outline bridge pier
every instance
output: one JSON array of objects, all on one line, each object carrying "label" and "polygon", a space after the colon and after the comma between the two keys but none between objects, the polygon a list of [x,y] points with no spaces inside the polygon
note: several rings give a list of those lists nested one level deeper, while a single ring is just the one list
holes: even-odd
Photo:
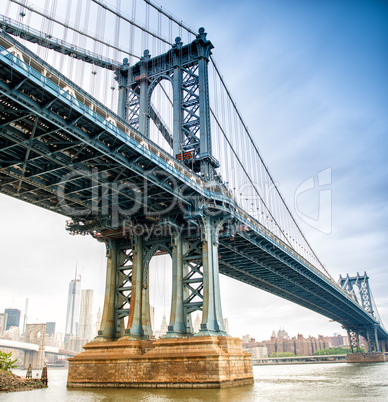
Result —
[{"label": "bridge pier", "polygon": [[[380,346],[377,334],[377,330],[375,326],[365,328],[365,327],[354,329],[347,329],[351,353],[347,355],[346,361],[349,363],[362,363],[385,362],[386,358],[385,353],[380,350]],[[359,342],[359,335],[362,334],[367,340],[367,345],[364,346],[365,352],[366,353],[362,353]]]},{"label": "bridge pier", "polygon": [[[218,233],[224,221],[208,216],[201,218],[200,233],[196,240],[170,227],[170,237],[145,239],[141,234],[124,239],[104,239],[107,245],[107,279],[103,318],[98,336],[91,342],[84,346],[85,351],[69,360],[68,387],[96,387],[100,386],[113,387],[223,387],[248,384],[253,382],[251,356],[242,349],[241,340],[227,335],[224,329],[222,314],[219,284],[218,249]],[[169,252],[172,258],[172,290],[171,309],[168,332],[162,339],[153,339],[150,323],[149,288],[149,263],[153,255],[159,251]],[[202,309],[202,321],[199,333],[192,334],[190,313]],[[128,322],[124,335],[122,329],[122,311],[127,311]],[[126,277],[130,277],[130,283],[123,287],[122,271],[127,270]],[[129,305],[129,310],[124,305],[125,297]],[[130,290],[130,295],[123,293],[123,289]]]},{"label": "bridge pier", "polygon": [[358,352],[356,353],[351,353],[347,355],[346,360],[347,363],[371,363],[382,362],[386,362],[386,357],[384,353],[382,352],[375,352],[369,353],[371,352],[365,353]]},{"label": "bridge pier", "polygon": [[44,365],[44,359],[45,353],[44,355],[44,350],[34,351],[27,351],[27,349],[24,353],[24,359],[23,368],[27,370],[30,365],[34,369],[42,369]]}]

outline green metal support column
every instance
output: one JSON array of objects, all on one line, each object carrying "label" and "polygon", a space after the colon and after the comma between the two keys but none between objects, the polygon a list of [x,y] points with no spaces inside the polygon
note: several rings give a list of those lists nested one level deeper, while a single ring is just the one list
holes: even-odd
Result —
[{"label": "green metal support column", "polygon": [[182,47],[182,43],[178,37],[175,44],[173,48],[174,65],[173,66],[174,70],[173,75],[173,155],[176,157],[182,150],[183,138],[182,127],[183,113],[181,105],[182,105],[182,70],[180,64],[180,52]]},{"label": "green metal support column", "polygon": [[186,319],[184,311],[184,287],[183,283],[184,271],[183,255],[188,247],[184,243],[180,233],[175,232],[172,237],[172,291],[171,306],[170,321],[166,337],[181,337],[187,333],[186,323]]},{"label": "green metal support column", "polygon": [[140,93],[139,116],[139,130],[144,136],[149,137],[148,122],[149,117],[147,113],[148,113],[148,96],[149,78],[147,75],[147,62],[150,58],[149,51],[145,49],[144,55],[141,59],[140,64],[140,70],[141,74],[135,78],[140,84]]},{"label": "green metal support column", "polygon": [[150,314],[149,291],[149,275],[147,275],[146,281],[144,277],[145,276],[144,271],[144,262],[143,264],[143,278],[142,295],[141,312],[142,310],[141,317],[141,323],[143,331],[143,336],[148,338],[152,336],[152,330]]},{"label": "green metal support column", "polygon": [[377,333],[377,329],[376,327],[374,328],[375,342],[376,352],[381,352],[379,341]]},{"label": "green metal support column", "polygon": [[210,163],[207,158],[212,155],[211,133],[210,122],[209,91],[208,86],[208,65],[209,59],[213,46],[210,41],[207,40],[204,28],[200,28],[196,40],[198,55],[198,69],[199,91],[200,128],[200,153],[202,157],[205,157],[201,167],[201,171],[206,180],[211,180],[213,173]]},{"label": "green metal support column", "polygon": [[116,330],[115,307],[116,276],[117,264],[117,252],[118,254],[117,240],[106,240],[107,254],[106,252],[107,261],[106,280],[104,304],[100,328],[96,340],[101,341],[113,341],[116,337]]},{"label": "green metal support column", "polygon": [[[125,120],[126,118],[126,103],[128,95],[127,92],[127,84],[128,82],[127,75],[124,76],[124,75],[117,72],[116,75],[116,79],[118,82],[118,106],[117,113],[121,118]],[[127,57],[123,61],[123,69],[127,70],[129,66]]]},{"label": "green metal support column", "polygon": [[132,275],[132,290],[129,314],[127,327],[125,333],[138,338],[143,337],[144,333],[142,323],[142,307],[143,269],[143,264],[144,260],[143,251],[143,236],[134,235],[134,241],[135,245],[134,249]]},{"label": "green metal support column", "polygon": [[356,335],[356,349],[359,354],[361,351],[360,346],[359,333],[357,330]]},{"label": "green metal support column", "polygon": [[208,335],[226,335],[224,327],[221,304],[219,280],[218,244],[218,223],[210,216],[203,217],[202,234],[202,253],[203,275],[203,312],[200,332],[198,334],[199,336]]},{"label": "green metal support column", "polygon": [[347,333],[349,346],[352,354],[353,353],[354,353],[352,341],[350,331],[351,330],[347,329]]}]

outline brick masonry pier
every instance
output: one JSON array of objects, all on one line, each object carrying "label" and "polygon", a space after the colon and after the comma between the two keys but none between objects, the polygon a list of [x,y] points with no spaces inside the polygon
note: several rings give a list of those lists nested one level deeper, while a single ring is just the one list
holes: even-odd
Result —
[{"label": "brick masonry pier", "polygon": [[384,362],[386,361],[386,357],[384,353],[382,352],[376,352],[372,353],[351,353],[347,355],[346,359],[347,363],[367,363],[380,362]]},{"label": "brick masonry pier", "polygon": [[113,342],[91,342],[84,346],[85,351],[69,359],[69,369],[67,386],[71,388],[86,387],[110,387],[181,388],[219,388],[243,385],[253,384],[253,377],[251,356],[243,350],[240,338],[207,336],[201,337],[160,339],[152,341],[123,339]]}]

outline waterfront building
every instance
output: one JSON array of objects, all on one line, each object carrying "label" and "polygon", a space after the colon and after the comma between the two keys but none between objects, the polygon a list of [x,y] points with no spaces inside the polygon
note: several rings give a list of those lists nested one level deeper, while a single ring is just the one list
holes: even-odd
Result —
[{"label": "waterfront building", "polygon": [[80,353],[83,349],[82,347],[86,344],[85,339],[77,337],[68,337],[70,338],[66,338],[64,344],[64,348],[67,350],[73,351],[77,353]]},{"label": "waterfront building", "polygon": [[[339,334],[335,334],[332,336],[324,337],[325,341],[327,341],[330,345],[330,347],[345,347],[345,348],[349,347],[349,345],[348,336],[344,336]],[[364,343],[361,340],[360,338],[360,343]]]},{"label": "waterfront building", "polygon": [[[285,330],[280,331],[280,337],[277,336],[275,331],[272,332],[271,339],[258,342],[253,338],[249,338],[249,336],[244,336],[243,344],[243,348],[253,355],[254,354],[253,349],[259,347],[266,348],[267,356],[270,357],[274,354],[287,353],[291,353],[298,356],[311,356],[317,350],[324,349],[330,347],[330,343],[320,334],[317,338],[310,336],[308,338],[304,338],[302,334],[298,334],[297,337],[289,338],[288,334]],[[288,338],[284,338],[285,335]]]},{"label": "waterfront building", "polygon": [[289,339],[288,332],[284,330],[284,328],[278,331],[277,337],[279,340],[282,339]]},{"label": "waterfront building", "polygon": [[3,332],[2,337],[4,339],[15,341],[21,341],[20,327],[13,326],[8,330]]},{"label": "waterfront building", "polygon": [[64,347],[64,334],[60,332],[56,332],[55,335],[55,341],[56,347],[63,349]]},{"label": "waterfront building", "polygon": [[242,343],[245,344],[249,343],[250,337],[250,335],[248,334],[243,336],[242,337]]},{"label": "waterfront building", "polygon": [[256,346],[254,347],[249,349],[249,354],[250,352],[252,356],[252,360],[254,360],[266,358],[268,357],[268,352],[267,347],[263,346]]}]

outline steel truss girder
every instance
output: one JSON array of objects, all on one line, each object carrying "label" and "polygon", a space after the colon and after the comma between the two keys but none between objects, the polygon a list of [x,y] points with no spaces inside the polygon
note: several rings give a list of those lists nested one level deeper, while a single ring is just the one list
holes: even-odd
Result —
[{"label": "steel truss girder", "polygon": [[[66,129],[69,129],[69,127],[63,127],[63,122],[61,127],[59,124],[58,129],[62,131],[67,132],[67,135],[72,134],[73,134],[73,132],[69,133]],[[142,173],[141,170],[138,165],[133,167],[136,173]],[[46,148],[43,156],[41,153],[41,156],[47,159],[47,155],[50,155],[50,151],[48,154]],[[62,162],[60,161],[53,159],[52,158],[52,162],[55,163]],[[51,121],[55,122],[55,118],[59,119],[57,114]],[[126,168],[131,167],[131,165],[127,163],[127,166],[123,167]],[[51,114],[53,113],[49,111],[45,111],[46,114]],[[20,96],[20,94],[15,94],[15,98]],[[18,144],[21,145],[25,145],[22,141]],[[79,130],[75,127],[72,127],[73,130]],[[68,163],[66,166],[62,164],[63,167],[69,167]],[[164,186],[165,187],[164,192],[167,188],[167,186],[165,183]],[[26,100],[30,102],[31,102],[31,99],[27,98]],[[24,140],[28,143],[28,137]],[[59,130],[51,130],[51,132],[54,132]],[[104,131],[100,133],[99,134],[100,136]],[[83,134],[83,138],[85,136],[84,132]],[[159,185],[164,183],[160,182]],[[11,138],[12,141],[15,138]],[[39,144],[40,146],[44,144]],[[75,202],[78,200],[74,200]]]},{"label": "steel truss girder", "polygon": [[[244,249],[243,251],[227,244],[227,242],[223,242],[222,246],[228,249],[239,256],[239,263],[235,265],[224,261],[229,259],[222,257],[221,264],[224,264],[239,270],[245,277],[251,277],[253,282],[260,283],[258,287],[262,288],[269,292],[277,295],[316,311],[324,315],[333,317],[332,311],[327,307],[337,307],[325,300],[324,297],[319,295],[310,288],[302,284],[288,275],[283,274],[280,270],[272,267],[270,263],[263,262],[261,259],[249,256]],[[255,271],[255,266],[259,266],[271,273],[279,279],[271,282],[263,278],[263,274],[259,275],[250,273]],[[307,302],[305,297],[296,296],[295,288],[299,288],[309,295],[314,302]],[[248,268],[238,269],[237,266],[240,267],[242,258],[250,261],[247,265]],[[327,306],[317,308],[316,302]],[[342,316],[336,316],[337,321]],[[239,280],[247,281],[240,277]],[[275,281],[279,285],[274,285]]]},{"label": "steel truss girder", "polygon": [[[371,293],[369,285],[369,278],[365,271],[364,275],[359,275],[359,272],[355,277],[351,277],[348,275],[344,278],[340,277],[338,283],[349,295],[369,313],[374,318],[374,313],[373,309]],[[355,288],[358,288],[360,296],[360,300],[356,295]]]},{"label": "steel truss girder", "polygon": [[[318,286],[317,289],[322,289],[333,297],[333,301],[332,305],[336,307],[335,310],[338,310],[337,302],[340,303],[340,294],[333,289],[331,285],[318,276],[311,270],[303,267],[300,263],[293,259],[284,251],[277,247],[275,248],[273,244],[263,238],[258,242],[252,235],[248,235],[243,233],[239,233],[239,236],[254,244],[264,251],[266,254],[271,256],[280,262],[283,266],[287,266],[292,269],[292,271],[301,275],[300,278],[304,278]],[[346,310],[342,310],[345,317],[334,317],[334,318],[345,325],[347,322],[347,317],[356,314],[362,322],[366,318],[361,316],[361,312],[350,306],[346,306]],[[321,312],[319,306],[315,306],[312,310],[317,311],[326,316],[327,316],[333,319],[333,314],[329,315],[325,311]],[[309,301],[305,301],[305,305],[309,305]]]}]

